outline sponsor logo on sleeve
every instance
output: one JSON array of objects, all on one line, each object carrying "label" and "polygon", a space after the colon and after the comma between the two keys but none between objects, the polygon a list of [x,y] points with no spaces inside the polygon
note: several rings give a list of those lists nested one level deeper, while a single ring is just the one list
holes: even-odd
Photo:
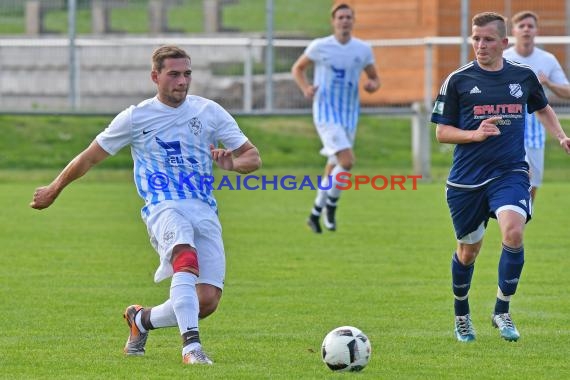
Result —
[{"label": "sponsor logo on sleeve", "polygon": [[443,115],[444,109],[444,102],[440,101],[436,101],[434,105],[433,112],[434,113],[438,114]]}]

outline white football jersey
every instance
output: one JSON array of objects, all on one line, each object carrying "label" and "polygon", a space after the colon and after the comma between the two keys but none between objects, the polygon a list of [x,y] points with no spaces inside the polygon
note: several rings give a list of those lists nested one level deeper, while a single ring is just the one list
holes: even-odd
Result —
[{"label": "white football jersey", "polygon": [[323,38],[319,38],[311,42],[304,53],[315,65],[313,85],[318,87],[314,98],[313,107],[314,122],[318,125],[334,124],[343,126],[347,131],[352,132],[356,129],[360,110],[359,95],[359,79],[364,68],[375,63],[372,47],[360,39],[352,37],[346,44],[342,44],[332,35]]},{"label": "white football jersey", "polygon": [[130,145],[134,166],[134,180],[139,194],[146,202],[141,212],[145,220],[153,207],[166,200],[197,199],[205,202],[217,211],[217,205],[213,192],[213,162],[210,150],[210,143],[217,147],[220,141],[226,149],[235,150],[248,141],[232,116],[218,104],[212,101],[198,96],[188,95],[185,102],[175,109],[160,102],[157,97],[146,100],[119,113],[104,131],[97,136],[96,140],[105,151],[114,156],[121,148]]},{"label": "white football jersey", "polygon": [[[513,46],[503,51],[503,57],[510,60],[529,65],[537,76],[539,72],[543,72],[546,77],[551,81],[557,84],[568,84],[569,82],[559,62],[553,54],[542,49],[534,47],[533,51],[529,56],[525,57],[518,54]],[[545,133],[544,128],[537,118],[535,114],[527,114],[525,132],[525,146],[531,148],[543,148],[545,144]]]}]

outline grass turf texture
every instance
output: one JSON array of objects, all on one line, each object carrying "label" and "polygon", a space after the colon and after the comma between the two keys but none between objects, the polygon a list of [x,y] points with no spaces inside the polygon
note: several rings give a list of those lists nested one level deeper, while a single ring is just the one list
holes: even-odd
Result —
[{"label": "grass turf texture", "polygon": [[[528,225],[525,240],[526,262],[520,287],[511,307],[522,337],[517,344],[502,341],[488,319],[494,304],[500,240],[496,223],[491,221],[483,250],[477,262],[471,294],[472,312],[479,339],[472,345],[458,344],[453,337],[453,303],[448,269],[455,242],[444,198],[442,179],[419,184],[417,191],[375,191],[369,188],[345,192],[338,212],[339,232],[315,236],[303,224],[314,196],[313,191],[218,191],[228,262],[226,289],[218,312],[200,323],[203,343],[216,364],[210,368],[182,366],[177,329],[152,331],[144,358],[125,358],[121,351],[129,331],[121,317],[124,307],[131,303],[158,304],[168,296],[168,282],[153,284],[152,279],[157,262],[138,212],[141,205],[128,171],[97,168],[64,191],[54,207],[40,212],[27,208],[35,187],[44,183],[60,169],[59,157],[43,170],[2,170],[0,177],[1,300],[0,367],[5,378],[169,378],[184,376],[218,379],[300,378],[305,379],[337,378],[320,360],[319,346],[328,330],[349,323],[362,329],[371,339],[373,350],[371,363],[358,377],[367,378],[509,379],[566,378],[570,372],[566,354],[570,332],[567,322],[570,306],[564,299],[570,282],[565,269],[570,263],[565,247],[570,184],[550,179],[540,191],[534,220]],[[265,165],[262,174],[319,175],[314,138],[306,129],[303,117],[290,119],[272,118],[240,119],[248,135],[260,145]],[[356,149],[360,158],[355,174],[400,174],[409,170],[409,145],[403,141],[410,129],[388,120],[366,117]],[[71,119],[21,118],[19,126],[33,136],[48,124],[72,129],[73,135],[86,133],[85,137],[52,141],[39,158],[49,162],[61,152],[66,161],[93,138],[90,118]],[[2,116],[4,138],[1,158],[33,155],[33,149],[50,135],[34,140],[13,133],[15,117]],[[563,172],[567,167],[552,166],[546,173]],[[440,159],[450,158],[444,150]],[[122,162],[122,156],[109,159]],[[553,156],[565,156],[560,150]]]},{"label": "grass turf texture", "polygon": [[[113,116],[44,116],[0,114],[0,128],[2,135],[0,142],[0,181],[18,179],[22,174],[10,172],[16,169],[46,169],[58,171],[79,152],[84,149],[97,134],[111,122]],[[309,115],[297,116],[241,116],[236,118],[244,132],[259,148],[262,153],[264,169],[293,168],[318,169],[319,173],[325,162],[317,153],[321,146]],[[357,168],[367,168],[383,174],[410,174],[412,169],[410,118],[390,118],[379,115],[363,115],[360,119],[358,134],[356,141]],[[547,140],[545,181],[570,181],[569,159],[558,146],[556,141],[550,136]],[[436,143],[434,133],[431,133],[432,176],[437,180],[443,180],[447,175],[452,158],[453,149],[451,145]],[[129,149],[123,149],[118,155],[102,163],[100,168],[111,169],[132,169],[132,161]],[[561,119],[566,131],[570,131],[570,119]],[[24,176],[29,178],[33,173],[25,170]]]}]

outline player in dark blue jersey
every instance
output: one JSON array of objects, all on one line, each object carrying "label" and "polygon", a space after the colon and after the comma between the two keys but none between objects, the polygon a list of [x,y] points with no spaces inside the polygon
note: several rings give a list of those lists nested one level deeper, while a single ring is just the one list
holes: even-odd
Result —
[{"label": "player in dark blue jersey", "polygon": [[531,203],[528,165],[525,161],[524,134],[526,112],[535,112],[547,130],[556,137],[565,151],[570,154],[570,141],[561,127],[556,115],[548,103],[541,85],[530,67],[503,59],[503,51],[508,45],[504,17],[497,13],[487,12],[474,16],[472,24],[472,43],[476,59],[450,74],[444,82],[436,100],[431,120],[437,124],[436,136],[439,142],[456,144],[452,166],[447,182],[446,193],[458,244],[451,265],[453,289],[455,300],[455,335],[460,342],[475,340],[475,332],[471,321],[468,296],[476,258],[480,251],[486,226],[490,217],[497,218],[502,238],[502,251],[498,267],[498,290],[492,322],[505,340],[516,341],[520,335],[511,318],[509,308],[511,296],[515,293],[524,263],[523,233],[525,224],[531,217]]}]

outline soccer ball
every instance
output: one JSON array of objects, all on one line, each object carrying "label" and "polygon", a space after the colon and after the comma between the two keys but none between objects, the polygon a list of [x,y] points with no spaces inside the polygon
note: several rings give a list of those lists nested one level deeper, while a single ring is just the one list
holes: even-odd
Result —
[{"label": "soccer ball", "polygon": [[321,352],[324,363],[333,371],[360,371],[366,367],[370,359],[371,353],[371,345],[369,339],[360,329],[350,326],[343,326],[334,329],[327,334],[324,339]]}]

